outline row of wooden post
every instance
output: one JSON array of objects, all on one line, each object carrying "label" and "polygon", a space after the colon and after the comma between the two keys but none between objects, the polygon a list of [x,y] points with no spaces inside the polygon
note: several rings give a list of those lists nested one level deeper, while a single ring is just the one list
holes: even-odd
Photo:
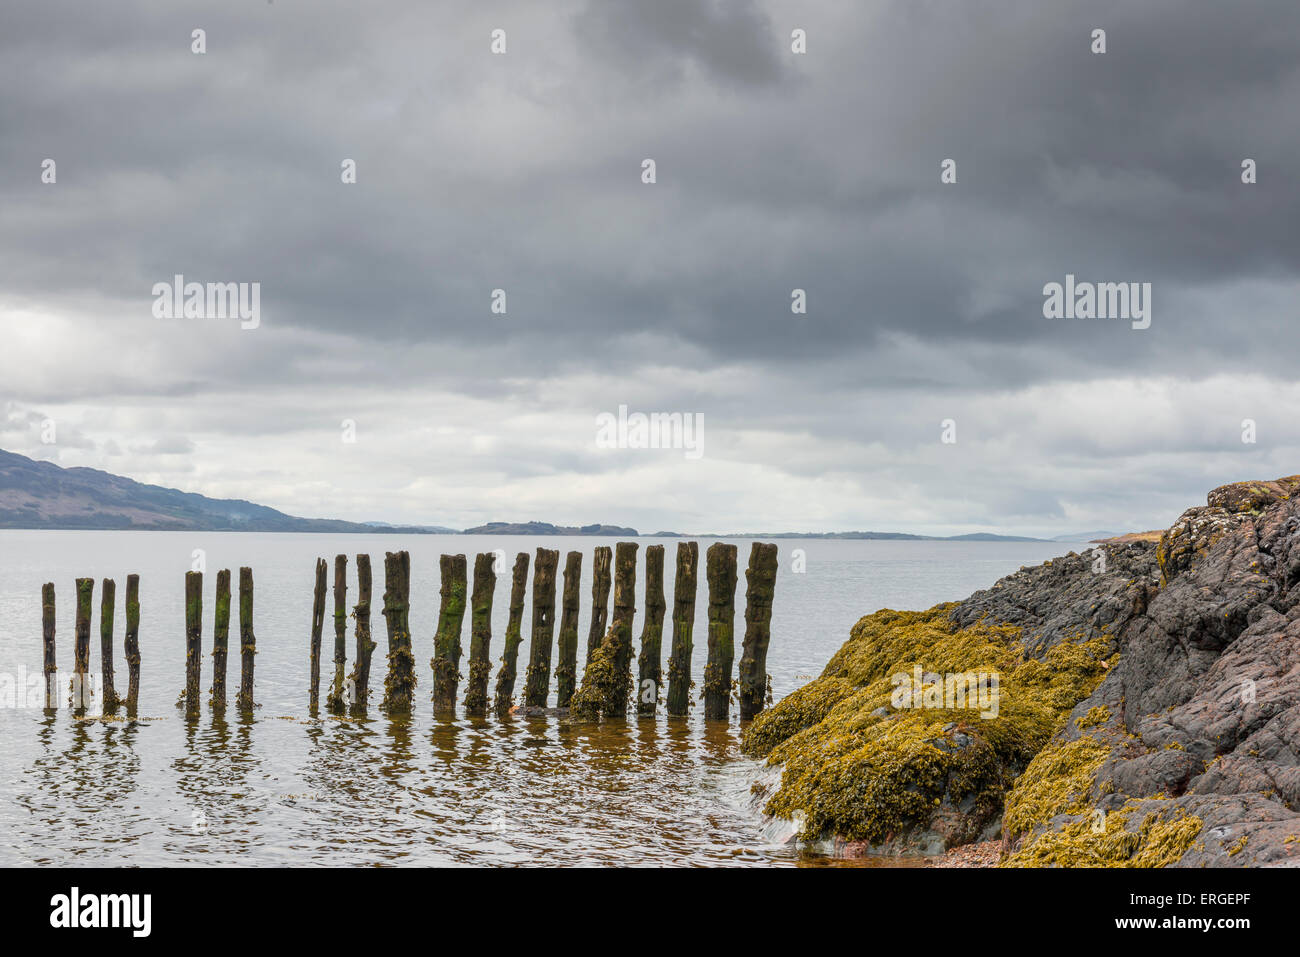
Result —
[{"label": "row of wooden post", "polygon": [[[523,706],[529,709],[546,708],[553,671],[559,707],[595,717],[625,713],[631,696],[637,543],[595,548],[591,617],[582,686],[577,679],[582,552],[572,551],[566,557],[557,636],[555,616],[559,551],[538,547],[533,568],[531,643],[524,679]],[[491,703],[489,697],[491,618],[496,579],[493,553],[476,555],[471,592],[465,555],[441,555],[440,605],[434,642],[432,703],[436,714],[454,713],[461,674],[462,630],[467,608],[471,618],[468,678],[463,704],[467,714],[506,713],[513,707],[530,555],[521,551],[514,562],[504,648]],[[641,637],[635,699],[638,714],[653,715],[662,699],[670,716],[686,715],[689,707],[699,545],[683,541],[678,547],[666,696],[661,696],[663,627],[667,607],[664,588],[664,545],[650,545],[646,551],[645,617]],[[708,596],[708,654],[703,692],[705,718],[727,720],[732,692],[737,546],[716,542],[706,553]],[[370,638],[370,568],[368,555],[357,555],[359,600],[355,607],[356,647],[353,673],[346,679],[347,555],[336,555],[333,575],[334,669],[325,707],[332,712],[364,713],[368,704],[370,660],[375,644]],[[768,695],[766,661],[777,560],[776,545],[754,542],[747,571],[745,632],[736,688],[741,719],[750,719],[762,711]],[[405,551],[386,554],[383,610],[388,636],[388,674],[381,708],[391,714],[410,713],[416,681],[409,617],[410,555]],[[317,560],[309,652],[309,706],[319,707],[321,650],[327,599],[328,564]],[[613,615],[606,627],[612,585]]]},{"label": "row of wooden post", "polygon": [[[127,578],[124,648],[128,669],[128,689],[125,701],[116,693],[114,663],[114,633],[116,602],[116,585],[114,579],[104,579],[102,583],[100,615],[100,634],[102,709],[104,714],[115,714],[124,703],[128,715],[135,715],[138,706],[140,662],[138,639],[140,614],[139,591],[139,575],[131,574]],[[74,668],[71,689],[74,710],[85,711],[91,690],[90,669],[91,625],[94,585],[94,578],[79,578],[75,580],[76,603],[74,625]],[[44,704],[47,709],[58,708],[56,636],[56,598],[54,582],[42,586],[42,624]]]},{"label": "row of wooden post", "polygon": [[[188,716],[199,714],[202,652],[202,613],[203,573],[198,571],[186,572],[185,584],[186,598],[186,681],[178,705],[183,706]],[[232,596],[230,570],[224,569],[217,573],[213,633],[213,682],[210,691],[210,705],[215,710],[225,710],[227,699],[226,683]],[[253,627],[253,610],[254,588],[252,568],[241,566],[239,582],[239,629],[241,672],[240,689],[236,697],[236,708],[246,712],[253,710],[254,660],[256,653],[256,640]]]},{"label": "row of wooden post", "polygon": [[[115,580],[103,579],[100,616],[102,699],[102,713],[113,715],[123,703],[129,717],[138,711],[140,666],[139,631],[140,614],[139,575],[128,575],[126,594],[124,652],[128,667],[128,689],[125,702],[115,693],[114,654]],[[185,685],[178,702],[192,716],[200,712],[199,691],[202,650],[202,572],[187,572],[185,616],[186,656]],[[94,579],[77,578],[74,635],[74,668],[72,688],[74,710],[85,711],[90,689],[90,632]],[[253,629],[253,578],[251,568],[240,568],[239,595],[239,625],[241,676],[237,705],[244,712],[253,709],[254,658],[257,645]],[[231,615],[231,571],[223,570],[217,574],[214,628],[212,706],[217,709],[225,708],[228,646]],[[47,582],[42,589],[42,634],[46,708],[58,708],[58,699],[54,677],[57,673],[55,584]]]},{"label": "row of wooden post", "polygon": [[[595,717],[626,713],[633,687],[631,672],[637,542],[595,548],[591,614],[582,684],[577,681],[582,552],[566,555],[558,632],[554,621],[559,551],[537,548],[534,568],[530,652],[524,680],[524,707],[540,709],[547,705],[555,649],[557,706]],[[440,556],[441,599],[431,667],[434,674],[433,703],[436,714],[453,713],[460,679],[461,633],[467,607],[471,618],[468,681],[463,704],[467,714],[506,713],[513,707],[530,555],[520,551],[513,566],[508,622],[493,697],[489,700],[491,618],[496,579],[493,553],[476,555],[472,592],[468,592],[465,555]],[[357,555],[358,601],[353,608],[355,647],[353,671],[346,676],[347,556],[336,556],[333,580],[334,667],[325,705],[331,712],[366,712],[372,654],[377,645],[371,638],[371,569],[369,555]],[[737,548],[717,542],[706,553],[708,653],[702,694],[705,718],[727,720],[732,690]],[[736,686],[741,719],[748,720],[762,711],[768,695],[766,663],[777,561],[776,545],[755,542],[747,571],[745,630]],[[410,555],[404,551],[386,554],[383,608],[388,644],[388,665],[382,708],[390,714],[410,713],[416,681],[409,616]],[[672,717],[689,713],[699,545],[682,541],[678,546],[665,707]],[[646,550],[645,618],[641,634],[636,704],[638,714],[654,715],[660,700],[663,625],[667,606],[664,589],[664,545],[651,545]],[[186,573],[186,673],[180,701],[189,716],[200,711],[203,573]],[[214,618],[212,708],[224,710],[231,611],[231,572],[217,572]],[[235,703],[243,712],[254,708],[253,570],[243,567],[239,579],[240,689]],[[104,714],[114,714],[122,701],[116,695],[113,664],[115,581],[104,579],[101,603],[101,660]],[[139,693],[139,575],[127,577],[125,651],[129,675],[126,711],[136,713]],[[88,686],[93,578],[77,578],[73,683]],[[310,641],[310,707],[318,708],[321,652],[329,568],[324,559],[317,561]],[[55,587],[49,582],[42,589],[46,707],[57,707],[52,679],[57,670],[55,650]],[[612,589],[614,614],[607,619]]]}]

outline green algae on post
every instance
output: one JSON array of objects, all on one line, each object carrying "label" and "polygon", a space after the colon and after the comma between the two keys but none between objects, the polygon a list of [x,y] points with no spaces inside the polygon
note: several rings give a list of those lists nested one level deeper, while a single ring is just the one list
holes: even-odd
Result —
[{"label": "green algae on post", "polygon": [[333,713],[341,713],[345,710],[344,691],[346,663],[347,585],[347,555],[340,554],[335,557],[333,590],[334,608],[333,614],[335,639],[333,660],[334,672],[329,694],[327,696],[327,708]]},{"label": "green algae on post", "polygon": [[570,712],[575,718],[596,720],[605,717],[625,718],[632,690],[631,659],[633,652],[631,630],[635,607],[635,580],[637,543],[617,543],[614,560],[614,612],[609,629],[586,667],[580,688],[570,701]]},{"label": "green algae on post", "polygon": [[229,630],[231,614],[231,572],[226,568],[217,573],[214,618],[213,667],[213,681],[210,693],[210,706],[215,710],[225,709],[227,694],[226,690]]},{"label": "green algae on post", "polygon": [[532,593],[532,606],[530,659],[525,678],[525,706],[545,708],[548,698],[555,622],[554,615],[556,588],[556,576],[559,554],[558,550],[538,548],[536,552]]},{"label": "green algae on post", "polygon": [[44,707],[48,710],[57,708],[57,690],[55,686],[57,671],[56,644],[56,614],[55,587],[53,583],[47,583],[42,586],[42,634],[44,690]]},{"label": "green algae on post", "polygon": [[74,625],[74,672],[71,685],[72,705],[77,712],[84,711],[91,696],[89,672],[91,608],[93,598],[94,580],[90,578],[77,578],[76,583],[76,607]]},{"label": "green algae on post", "polygon": [[746,577],[747,584],[745,617],[746,627],[740,664],[738,686],[739,711],[741,720],[751,720],[764,709],[768,693],[768,678],[766,668],[773,598],[778,562],[777,545],[753,542]]},{"label": "green algae on post", "polygon": [[383,614],[386,620],[388,644],[388,669],[385,681],[385,694],[381,707],[389,715],[410,714],[416,681],[409,620],[410,559],[408,551],[402,551],[395,553],[385,553],[385,585]]},{"label": "green algae on post", "polygon": [[496,579],[494,566],[496,557],[491,553],[481,553],[476,556],[471,600],[471,630],[467,688],[464,700],[466,715],[480,716],[486,714],[489,706],[487,687],[491,672],[490,655],[491,631],[491,619]]},{"label": "green algae on post", "polygon": [[126,703],[128,717],[135,717],[138,708],[140,661],[138,640],[140,613],[139,592],[139,574],[130,574],[127,580],[125,615],[124,653],[128,668],[128,691]]},{"label": "green algae on post", "polygon": [[202,588],[203,576],[202,572],[192,571],[186,573],[185,583],[186,603],[186,677],[183,701],[187,718],[198,717],[200,709],[201,629],[202,609]]},{"label": "green algae on post", "polygon": [[358,601],[354,609],[355,664],[351,677],[352,696],[352,714],[360,716],[366,713],[368,705],[370,671],[372,654],[377,644],[371,637],[372,573],[369,554],[358,554],[356,558],[358,585]]},{"label": "green algae on post", "polygon": [[[621,542],[616,544],[614,564],[614,604],[610,629],[603,643],[608,643],[613,636],[614,665],[619,676],[625,677],[630,690],[631,678],[631,663],[634,652],[633,648],[632,629],[635,612],[635,593],[638,543]],[[622,694],[617,701],[612,697],[607,703],[606,713],[617,712],[620,699],[624,710],[626,706],[626,694]]]},{"label": "green algae on post", "polygon": [[512,571],[512,586],[509,609],[509,617],[505,635],[504,648],[495,688],[495,710],[500,714],[507,714],[513,706],[514,687],[517,675],[517,659],[519,646],[522,642],[521,631],[529,558],[527,552],[519,552]]},{"label": "green algae on post", "polygon": [[664,563],[664,545],[650,545],[646,551],[646,612],[640,642],[639,667],[639,682],[637,696],[637,712],[643,715],[655,715],[662,682],[661,654],[663,623],[666,607],[663,579]]},{"label": "green algae on post", "polygon": [[328,566],[324,559],[318,559],[316,566],[313,608],[310,638],[310,680],[309,708],[315,713],[318,706],[320,675],[320,652],[325,611],[326,593]]},{"label": "green algae on post", "polygon": [[612,583],[611,572],[612,550],[609,546],[597,546],[594,551],[591,619],[589,628],[584,665],[589,665],[596,649],[601,643],[607,630],[608,606]]},{"label": "green algae on post", "polygon": [[737,546],[718,542],[709,547],[706,556],[706,571],[709,593],[708,622],[708,656],[704,676],[704,715],[706,719],[728,720],[730,699],[732,690],[732,668],[734,653],[734,635],[735,591],[737,580]]},{"label": "green algae on post", "polygon": [[693,627],[695,615],[697,587],[698,544],[694,542],[679,542],[677,546],[674,594],[673,629],[668,669],[667,712],[669,716],[686,716],[689,710],[691,681],[691,662],[693,647]]},{"label": "green algae on post", "polygon": [[562,609],[557,644],[559,663],[556,669],[557,695],[557,708],[568,708],[576,687],[577,669],[578,621],[580,611],[580,588],[582,553],[578,551],[570,551],[566,557],[562,598]]},{"label": "green algae on post", "polygon": [[467,577],[467,560],[464,554],[440,556],[441,598],[437,630],[435,636],[435,654],[430,664],[434,673],[433,704],[435,713],[442,714],[454,713],[457,690],[460,678],[459,665],[462,652],[461,635],[466,607]]},{"label": "green algae on post", "polygon": [[101,618],[100,622],[101,642],[102,710],[105,715],[115,714],[121,701],[115,690],[114,674],[113,647],[115,608],[115,581],[111,579],[103,579],[101,589]]},{"label": "green algae on post", "polygon": [[236,706],[243,712],[251,712],[254,706],[254,660],[256,652],[256,641],[253,626],[254,585],[251,567],[240,567],[239,596],[241,661],[241,684]]}]

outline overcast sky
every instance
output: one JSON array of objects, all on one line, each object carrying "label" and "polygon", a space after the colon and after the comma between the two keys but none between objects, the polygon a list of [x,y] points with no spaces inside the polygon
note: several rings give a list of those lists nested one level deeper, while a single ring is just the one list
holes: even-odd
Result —
[{"label": "overcast sky", "polygon": [[[0,45],[0,448],[214,496],[247,498],[297,515],[467,526],[491,520],[612,523],[687,531],[880,529],[942,534],[986,530],[1033,534],[1163,527],[1218,483],[1300,473],[1300,6],[1292,0],[877,2],[329,2],[2,2]],[[243,331],[236,320],[155,318],[152,287],[178,273],[195,282],[261,282],[261,326]],[[1150,328],[1119,320],[1043,318],[1043,287],[1071,273],[1086,281],[1152,283]],[[703,415],[703,451],[598,448],[596,417],[618,409]],[[807,290],[808,315],[791,314],[792,289]],[[490,312],[492,290],[506,290],[507,314]],[[356,160],[357,183],[340,182],[343,160]],[[806,30],[807,53],[791,52],[792,30]],[[1258,183],[1241,183],[1245,158],[1256,160]],[[491,53],[492,30],[505,30],[506,54]],[[655,159],[657,183],[642,183],[643,159]],[[44,159],[56,160],[56,183],[41,182]],[[941,163],[952,158],[957,183],[941,183]],[[941,442],[943,420],[956,421],[956,443]],[[1091,52],[1095,28],[1106,30],[1106,53]],[[1241,441],[1245,418],[1256,421],[1257,442]],[[197,28],[206,30],[206,54],[191,52]],[[57,424],[57,442],[42,443],[44,421]]]}]

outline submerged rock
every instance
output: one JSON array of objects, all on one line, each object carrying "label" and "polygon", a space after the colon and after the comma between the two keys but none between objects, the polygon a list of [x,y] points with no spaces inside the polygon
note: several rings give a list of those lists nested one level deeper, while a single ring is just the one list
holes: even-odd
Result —
[{"label": "submerged rock", "polygon": [[[1189,509],[1155,543],[1109,543],[1017,572],[961,602],[913,614],[883,610],[861,620],[821,676],[759,717],[746,731],[745,747],[782,770],[781,780],[764,807],[769,814],[800,822],[800,837],[850,852],[961,845],[1002,834],[1003,865],[1234,866],[1300,864],[1300,496],[1300,475],[1269,482],[1238,483],[1211,491],[1206,506]],[[936,675],[994,672],[1000,677],[996,715],[970,707],[899,707],[899,677],[915,670]]]}]

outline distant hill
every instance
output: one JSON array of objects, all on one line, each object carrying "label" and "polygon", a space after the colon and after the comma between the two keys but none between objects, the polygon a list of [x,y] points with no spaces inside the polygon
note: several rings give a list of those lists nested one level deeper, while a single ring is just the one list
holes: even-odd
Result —
[{"label": "distant hill", "polygon": [[1087,532],[1071,533],[1054,536],[1050,541],[1065,543],[1077,543],[1092,542],[1109,539],[1116,537],[1117,533],[1110,531],[1091,531]]},{"label": "distant hill", "polygon": [[65,468],[0,449],[0,528],[45,529],[108,529],[366,533],[382,530],[398,533],[426,533],[432,529],[294,517],[268,507],[241,500],[223,500],[139,482],[91,468]]},{"label": "distant hill", "polygon": [[[1048,540],[1029,537],[1002,535],[991,533],[970,533],[953,536],[931,536],[893,532],[852,531],[848,532],[808,533],[749,533],[697,534],[689,537],[711,538],[810,539],[857,540],[906,541],[956,541],[979,542],[1035,542]],[[657,533],[663,535],[676,533]]]},{"label": "distant hill", "polygon": [[557,526],[550,523],[535,521],[522,523],[492,522],[487,524],[464,530],[463,534],[504,535],[527,535],[639,537],[636,529],[611,525],[596,524],[577,527],[567,526]]}]

